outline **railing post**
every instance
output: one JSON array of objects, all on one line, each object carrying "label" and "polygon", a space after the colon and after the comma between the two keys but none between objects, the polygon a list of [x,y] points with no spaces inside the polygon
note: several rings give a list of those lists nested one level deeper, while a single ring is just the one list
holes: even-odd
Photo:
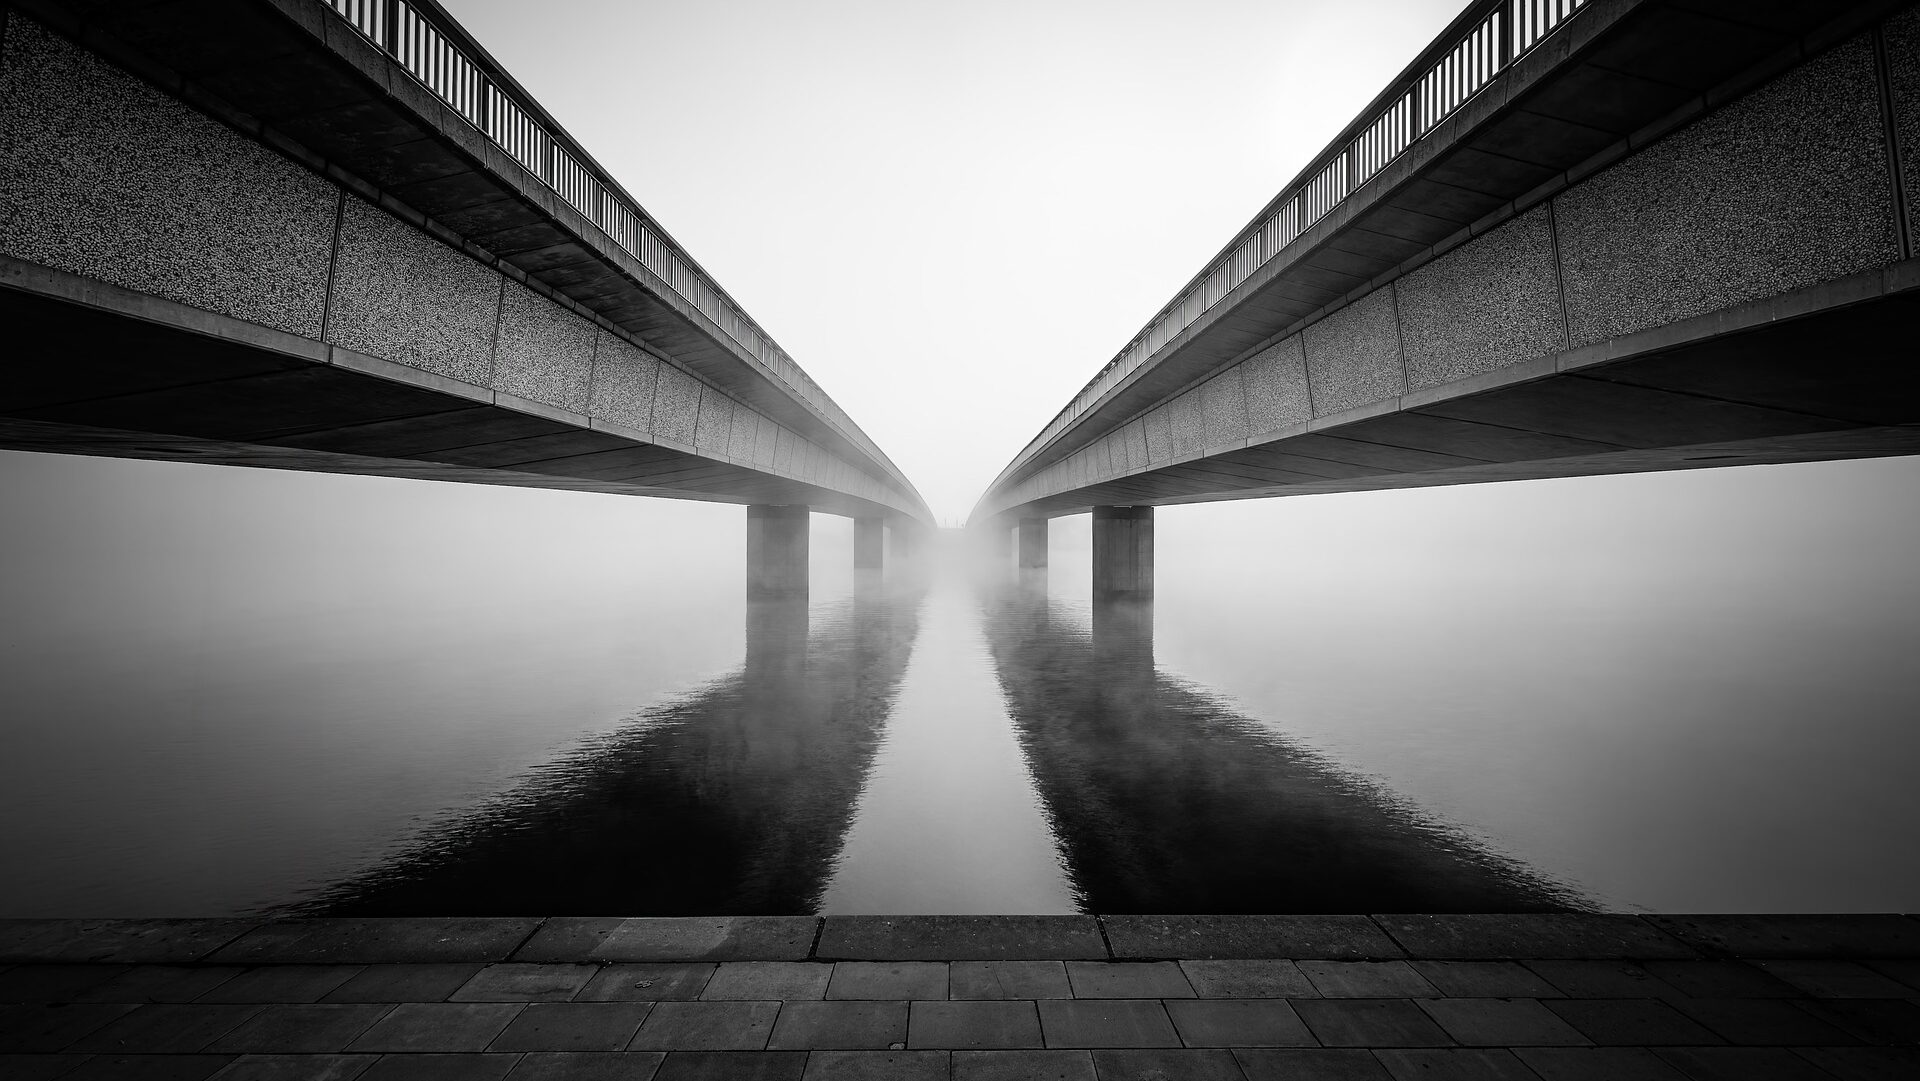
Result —
[{"label": "railing post", "polygon": [[401,0],[382,0],[382,39],[381,44],[390,56],[400,60],[399,32],[399,11]]},{"label": "railing post", "polygon": [[1504,70],[1514,59],[1514,19],[1515,9],[1526,0],[1507,0],[1496,12],[1497,24],[1498,50],[1495,66],[1495,72]]}]

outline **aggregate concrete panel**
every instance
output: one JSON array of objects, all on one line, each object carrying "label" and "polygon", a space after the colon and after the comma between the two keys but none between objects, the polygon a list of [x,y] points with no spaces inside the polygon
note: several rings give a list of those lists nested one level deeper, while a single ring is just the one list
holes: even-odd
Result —
[{"label": "aggregate concrete panel", "polygon": [[1149,412],[1143,419],[1149,464],[1159,464],[1169,460],[1173,452],[1173,441],[1169,405],[1162,405]]},{"label": "aggregate concrete panel", "polygon": [[1883,265],[1898,258],[1890,185],[1870,43],[1863,37],[1847,42],[1558,195],[1554,207],[1573,347],[1585,345]]},{"label": "aggregate concrete panel", "polygon": [[643,432],[652,432],[654,402],[662,365],[658,360],[617,335],[601,330],[594,348],[592,392],[585,412],[594,417],[616,422]]},{"label": "aggregate concrete panel", "polygon": [[712,457],[724,457],[731,437],[735,404],[733,400],[711,387],[702,385],[700,389],[699,405],[693,444],[701,454]]},{"label": "aggregate concrete panel", "polygon": [[1323,416],[1402,394],[1407,387],[1401,357],[1392,284],[1370,293],[1307,328],[1303,333],[1305,361],[1310,381],[1314,416]]},{"label": "aggregate concrete panel", "polygon": [[660,364],[651,430],[655,436],[689,448],[695,445],[697,418],[703,385],[686,372],[669,364]]},{"label": "aggregate concrete panel", "polygon": [[1308,389],[1303,340],[1296,333],[1240,364],[1247,419],[1247,433],[1249,437],[1310,421],[1314,415]]},{"label": "aggregate concrete panel", "polygon": [[752,462],[758,437],[758,430],[764,418],[746,406],[736,404],[726,447],[726,455],[736,462]]},{"label": "aggregate concrete panel", "polygon": [[1248,416],[1240,366],[1235,366],[1211,378],[1199,387],[1203,443],[1208,448],[1218,447],[1245,439],[1248,431]]},{"label": "aggregate concrete panel", "polygon": [[1198,392],[1190,391],[1173,400],[1170,406],[1170,423],[1174,456],[1179,457],[1200,451],[1204,444],[1204,431]]},{"label": "aggregate concrete panel", "polygon": [[358,198],[347,198],[342,216],[327,335],[332,343],[370,355],[481,386],[490,385],[492,353],[503,281],[499,274]]},{"label": "aggregate concrete panel", "polygon": [[1889,79],[1892,93],[1895,133],[1898,140],[1902,179],[1910,223],[1914,220],[1916,203],[1920,201],[1920,6],[1895,15],[1885,26],[1885,40]]},{"label": "aggregate concrete panel", "polygon": [[774,466],[779,434],[782,430],[781,426],[770,419],[763,417],[759,425],[751,460],[756,467],[763,470],[771,470]]},{"label": "aggregate concrete panel", "polygon": [[1121,429],[1119,437],[1126,455],[1126,467],[1130,472],[1147,469],[1149,465],[1149,455],[1146,441],[1144,419],[1137,418]]},{"label": "aggregate concrete panel", "polygon": [[606,336],[590,322],[516,282],[508,281],[504,287],[491,386],[499,390],[585,415],[590,409],[597,337]]},{"label": "aggregate concrete panel", "polygon": [[1395,282],[1408,385],[1416,387],[1432,386],[1498,368],[1518,360],[1555,353],[1564,346],[1565,332],[1549,207],[1541,205],[1423,266]]},{"label": "aggregate concrete panel", "polygon": [[785,475],[793,475],[796,471],[796,451],[798,444],[798,437],[786,427],[777,427],[776,432],[777,440],[774,458],[774,470]]},{"label": "aggregate concrete panel", "polygon": [[338,196],[334,186],[52,33],[16,11],[8,16],[0,82],[0,252],[312,338],[320,337]]}]

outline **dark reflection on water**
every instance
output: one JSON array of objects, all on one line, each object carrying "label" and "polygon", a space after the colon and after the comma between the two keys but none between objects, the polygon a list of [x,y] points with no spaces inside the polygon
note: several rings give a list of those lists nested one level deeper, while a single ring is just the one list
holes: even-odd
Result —
[{"label": "dark reflection on water", "polygon": [[920,590],[864,578],[849,598],[825,610],[811,628],[807,599],[748,604],[745,660],[739,670],[679,698],[648,708],[618,730],[544,764],[514,788],[425,836],[402,855],[326,891],[299,911],[362,915],[443,913],[455,915],[793,913],[816,909],[917,636]]},{"label": "dark reflection on water", "polygon": [[1100,912],[1534,911],[1581,907],[1580,898],[1521,865],[1484,851],[1365,782],[1238,714],[1208,691],[1154,668],[1152,601],[1097,600],[1090,611],[1044,596],[1039,578],[986,593],[987,631],[1000,682],[1039,790],[1049,806],[1075,884],[1090,910]]}]

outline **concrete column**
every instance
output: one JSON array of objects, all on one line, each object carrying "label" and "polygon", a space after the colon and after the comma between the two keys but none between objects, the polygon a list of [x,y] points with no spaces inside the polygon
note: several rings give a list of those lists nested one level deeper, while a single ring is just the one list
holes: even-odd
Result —
[{"label": "concrete column", "polygon": [[1044,568],[1048,565],[1048,520],[1044,518],[1021,518],[1018,525],[1019,567],[1023,569]]},{"label": "concrete column", "polygon": [[881,518],[856,518],[854,524],[854,565],[856,569],[869,570],[878,570],[883,568],[884,551],[885,520]]},{"label": "concrete column", "polygon": [[1092,558],[1094,599],[1124,597],[1151,599],[1154,589],[1153,544],[1153,506],[1126,507],[1096,506],[1092,512]]},{"label": "concrete column", "polygon": [[747,596],[751,600],[805,597],[809,589],[809,560],[810,510],[808,506],[757,505],[747,507]]}]

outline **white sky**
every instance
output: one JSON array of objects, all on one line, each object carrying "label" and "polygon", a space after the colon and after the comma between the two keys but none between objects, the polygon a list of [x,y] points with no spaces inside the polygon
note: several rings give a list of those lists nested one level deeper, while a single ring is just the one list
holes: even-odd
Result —
[{"label": "white sky", "polygon": [[1462,8],[1464,0],[1262,0],[922,3],[899,1],[624,3],[613,0],[444,0],[459,20],[673,234],[899,464],[944,523],[957,523],[1015,452]]}]

